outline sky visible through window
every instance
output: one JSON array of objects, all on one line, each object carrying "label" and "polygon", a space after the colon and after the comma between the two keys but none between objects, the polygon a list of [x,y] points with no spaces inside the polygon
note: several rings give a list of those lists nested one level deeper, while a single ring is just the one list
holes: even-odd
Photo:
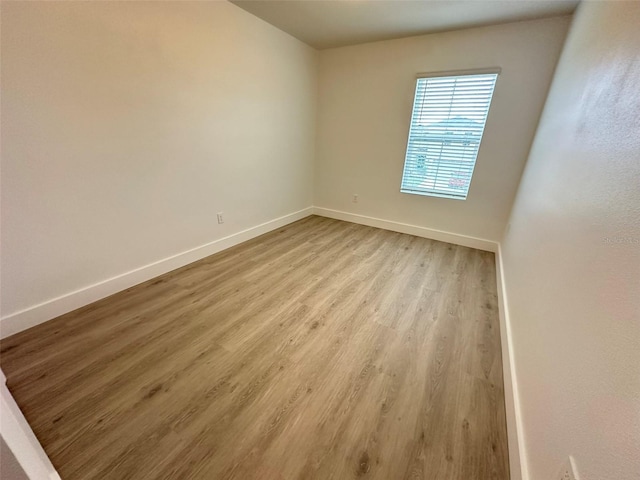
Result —
[{"label": "sky visible through window", "polygon": [[409,193],[463,199],[467,196],[487,116],[497,77],[497,73],[425,78],[419,78],[417,81],[401,189],[405,193]]}]

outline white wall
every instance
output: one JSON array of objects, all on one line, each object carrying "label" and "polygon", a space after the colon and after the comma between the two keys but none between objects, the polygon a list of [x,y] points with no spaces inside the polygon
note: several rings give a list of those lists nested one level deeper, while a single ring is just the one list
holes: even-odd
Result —
[{"label": "white wall", "polygon": [[[315,183],[315,206],[379,218],[494,241],[499,241],[508,217],[544,101],[569,23],[569,17],[555,18],[433,34],[320,51],[320,66],[317,156]],[[401,194],[400,185],[417,73],[493,67],[502,67],[467,201]],[[359,204],[352,203],[352,194],[359,194]]]},{"label": "white wall", "polygon": [[[2,316],[6,317],[37,304],[312,205],[317,79],[317,51],[227,2],[2,2],[2,226]],[[216,224],[217,211],[225,211],[225,224]]]},{"label": "white wall", "polygon": [[536,136],[502,247],[525,442],[530,480],[550,480],[568,455],[574,455],[582,480],[635,480],[640,478],[640,58],[640,2],[582,2],[572,26]]}]

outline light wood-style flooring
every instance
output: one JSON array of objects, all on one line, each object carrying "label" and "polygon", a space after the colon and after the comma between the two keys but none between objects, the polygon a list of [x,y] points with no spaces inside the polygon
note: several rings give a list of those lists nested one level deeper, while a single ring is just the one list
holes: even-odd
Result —
[{"label": "light wood-style flooring", "polygon": [[507,480],[509,475],[494,254],[403,234],[312,216],[1,341],[1,362],[11,392],[64,480],[115,479],[366,479]]}]

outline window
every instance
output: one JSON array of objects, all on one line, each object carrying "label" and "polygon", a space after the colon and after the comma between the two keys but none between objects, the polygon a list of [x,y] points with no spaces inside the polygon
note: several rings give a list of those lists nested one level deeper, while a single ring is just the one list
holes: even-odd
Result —
[{"label": "window", "polygon": [[497,77],[499,72],[495,70],[489,72],[456,75],[448,74],[437,76],[421,77],[417,79],[411,122],[401,187],[401,192],[466,200]]}]

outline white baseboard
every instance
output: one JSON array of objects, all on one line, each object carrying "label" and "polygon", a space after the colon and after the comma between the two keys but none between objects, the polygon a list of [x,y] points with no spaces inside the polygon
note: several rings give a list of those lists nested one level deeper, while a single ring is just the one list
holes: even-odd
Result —
[{"label": "white baseboard", "polygon": [[[0,321],[0,338],[4,338],[163,274],[313,214],[422,237],[488,251],[495,252],[501,338],[511,480],[529,480],[526,458],[513,352],[508,303],[500,245],[493,241],[437,230],[319,207],[309,207],[304,209],[197,247],[83,288],[4,317]],[[52,479],[59,478],[54,470],[51,474]]]},{"label": "white baseboard", "polygon": [[492,252],[496,252],[498,246],[497,242],[489,240],[423,227],[387,220],[335,210],[319,207],[313,207],[313,213],[317,215],[383,229],[417,236],[477,249]]},{"label": "white baseboard", "polygon": [[4,338],[106,297],[203,258],[308,216],[313,213],[313,206],[281,217],[180,253],[94,284],[6,316],[0,319],[0,338]]},{"label": "white baseboard", "polygon": [[510,467],[510,480],[529,480],[526,458],[522,420],[515,367],[507,293],[505,285],[505,277],[501,247],[498,243],[498,247],[495,257],[498,300],[501,338],[504,388]]},{"label": "white baseboard", "polygon": [[498,242],[437,230],[335,210],[318,207],[313,207],[313,213],[318,215],[417,236],[483,250],[495,253],[497,288],[498,295],[504,383],[506,416],[508,438],[510,473],[511,480],[529,480],[524,446],[523,431],[514,360],[507,296],[505,284],[500,245]]}]

